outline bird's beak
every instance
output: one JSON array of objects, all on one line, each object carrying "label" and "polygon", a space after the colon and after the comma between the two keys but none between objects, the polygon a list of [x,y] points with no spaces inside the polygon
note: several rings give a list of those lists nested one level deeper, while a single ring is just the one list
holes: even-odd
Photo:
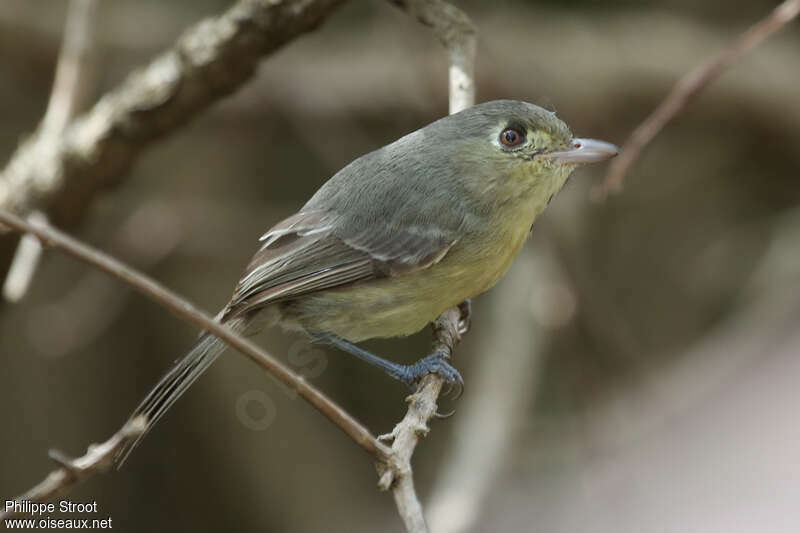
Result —
[{"label": "bird's beak", "polygon": [[619,153],[619,149],[613,144],[606,142],[592,139],[574,138],[571,149],[543,154],[542,156],[553,160],[558,163],[579,164],[601,162],[611,158]]}]

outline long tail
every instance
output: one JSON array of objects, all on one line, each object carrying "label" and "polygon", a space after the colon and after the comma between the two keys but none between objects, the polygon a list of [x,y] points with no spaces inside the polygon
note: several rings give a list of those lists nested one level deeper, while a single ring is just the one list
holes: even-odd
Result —
[{"label": "long tail", "polygon": [[[205,333],[191,350],[166,373],[133,412],[130,419],[144,414],[147,419],[147,426],[145,431],[122,449],[117,457],[117,468],[121,467],[129,455],[164,414],[216,359],[225,349],[227,345],[221,340],[211,334]],[[232,318],[225,325],[237,332],[243,332],[249,323],[247,318]]]}]

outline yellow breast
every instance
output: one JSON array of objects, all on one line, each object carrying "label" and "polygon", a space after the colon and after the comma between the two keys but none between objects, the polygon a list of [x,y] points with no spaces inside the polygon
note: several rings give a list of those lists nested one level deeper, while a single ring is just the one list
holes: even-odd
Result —
[{"label": "yellow breast", "polygon": [[465,234],[456,242],[439,262],[428,267],[393,277],[384,278],[305,296],[291,304],[284,317],[285,321],[311,332],[330,332],[355,342],[369,338],[403,336],[418,332],[447,309],[492,287],[507,271],[526,240],[534,219],[545,207],[551,195],[561,189],[567,174],[550,181],[528,182],[524,188],[519,183],[519,191],[509,190],[509,201],[482,227]]}]

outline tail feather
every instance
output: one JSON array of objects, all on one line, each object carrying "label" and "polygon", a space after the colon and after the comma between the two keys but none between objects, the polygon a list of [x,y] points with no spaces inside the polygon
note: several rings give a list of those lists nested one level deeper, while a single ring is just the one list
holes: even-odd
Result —
[{"label": "tail feather", "polygon": [[[134,411],[131,416],[130,420],[143,414],[147,420],[147,426],[144,432],[122,449],[115,460],[119,469],[130,454],[166,412],[180,397],[211,365],[227,346],[223,341],[213,335],[205,333],[190,351],[165,374]],[[225,325],[237,332],[245,331],[249,321],[243,318],[232,318]]]}]

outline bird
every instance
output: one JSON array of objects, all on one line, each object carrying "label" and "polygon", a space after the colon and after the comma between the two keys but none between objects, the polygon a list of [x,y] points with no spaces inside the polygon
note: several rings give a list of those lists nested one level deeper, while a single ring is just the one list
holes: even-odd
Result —
[{"label": "bird", "polygon": [[[403,337],[419,331],[447,309],[463,303],[491,288],[507,271],[529,235],[534,221],[579,165],[603,161],[619,153],[615,145],[606,142],[574,137],[567,125],[552,112],[523,101],[497,100],[482,103],[435,121],[383,147],[355,159],[327,180],[298,212],[277,223],[260,238],[260,245],[234,289],[231,299],[215,318],[236,332],[250,334],[272,325],[305,334],[311,341],[332,345],[379,368],[392,377],[412,387],[427,373],[437,372],[450,384],[464,385],[460,373],[447,361],[448,355],[437,351],[407,366],[380,357],[356,345],[365,339]],[[148,429],[124,449],[117,460],[120,465],[149,430],[225,349],[225,343],[210,333],[203,333],[193,348],[166,373],[134,411],[130,419],[145,414]]]}]

